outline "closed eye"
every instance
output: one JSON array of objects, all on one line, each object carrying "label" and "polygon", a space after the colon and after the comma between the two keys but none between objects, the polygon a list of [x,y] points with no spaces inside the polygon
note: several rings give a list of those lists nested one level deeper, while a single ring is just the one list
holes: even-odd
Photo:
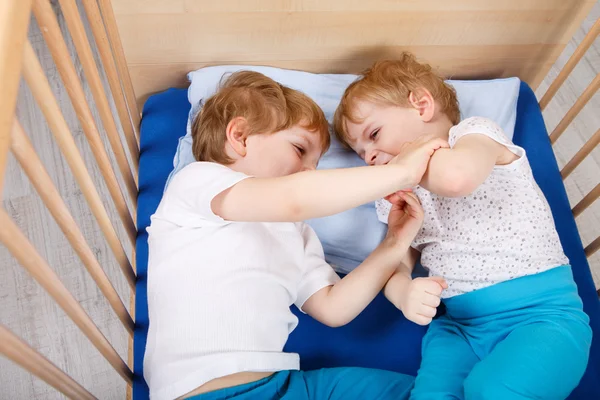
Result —
[{"label": "closed eye", "polygon": [[371,140],[375,140],[376,139],[378,134],[380,130],[379,128],[375,130],[369,135],[369,139]]},{"label": "closed eye", "polygon": [[299,155],[301,156],[305,154],[305,152],[304,148],[298,145],[294,145],[295,148]]}]

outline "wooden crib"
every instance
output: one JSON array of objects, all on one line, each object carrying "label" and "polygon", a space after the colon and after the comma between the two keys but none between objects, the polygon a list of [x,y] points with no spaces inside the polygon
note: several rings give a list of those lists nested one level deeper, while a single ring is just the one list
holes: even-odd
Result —
[{"label": "wooden crib", "polygon": [[[132,341],[135,324],[134,300],[136,276],[135,253],[141,106],[150,94],[171,87],[185,87],[186,73],[203,66],[225,64],[266,65],[323,73],[357,73],[375,60],[409,50],[438,68],[446,76],[465,79],[517,76],[536,89],[596,1],[533,0],[487,1],[463,0],[449,2],[442,0],[403,1],[311,0],[112,0],[81,0],[84,16],[74,0],[58,0],[84,74],[74,66],[50,0],[1,0],[0,13],[0,191],[3,187],[8,152],[12,153],[71,244],[72,249],[97,284]],[[122,277],[132,289],[130,299],[119,296],[34,149],[29,138],[37,132],[26,132],[14,114],[21,77],[27,83],[53,134],[54,138],[122,272]],[[131,350],[128,361],[122,358],[47,262],[5,210],[0,207],[0,240],[28,273],[44,288],[128,385],[134,380]],[[80,152],[43,69],[27,37],[32,14],[40,28],[100,170],[118,218],[112,218]],[[96,397],[14,333],[0,323],[0,353],[71,398],[84,399]],[[598,20],[539,102],[544,110],[600,32]],[[600,74],[596,76],[551,133],[550,140],[554,143],[600,87]],[[560,171],[565,179],[600,143],[599,129]],[[571,209],[576,217],[600,197],[600,183]],[[590,258],[600,247],[600,235],[584,248]],[[80,80],[85,79],[93,96],[93,103],[88,103]],[[89,41],[94,40],[103,66],[99,70]],[[86,18],[94,38],[88,37],[83,22]],[[104,89],[101,71],[106,75],[110,91]],[[101,124],[97,123],[91,110],[98,112]],[[103,138],[107,138],[111,147],[104,147]]]}]

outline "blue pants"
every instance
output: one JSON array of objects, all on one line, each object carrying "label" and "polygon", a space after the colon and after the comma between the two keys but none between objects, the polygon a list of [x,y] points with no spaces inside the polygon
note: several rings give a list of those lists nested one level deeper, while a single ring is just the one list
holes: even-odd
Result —
[{"label": "blue pants", "polygon": [[228,399],[243,400],[306,400],[310,399],[345,400],[400,400],[408,398],[414,382],[414,377],[389,371],[361,368],[331,368],[311,371],[281,371],[261,380],[243,385],[223,389],[191,397],[190,400],[224,400]]},{"label": "blue pants", "polygon": [[578,295],[570,267],[563,266],[537,274],[516,279],[444,300],[448,313],[432,322],[423,340],[422,362],[410,399],[496,399],[500,400],[523,399],[565,399],[578,384],[587,366],[592,334],[588,316],[582,311],[582,302]]}]

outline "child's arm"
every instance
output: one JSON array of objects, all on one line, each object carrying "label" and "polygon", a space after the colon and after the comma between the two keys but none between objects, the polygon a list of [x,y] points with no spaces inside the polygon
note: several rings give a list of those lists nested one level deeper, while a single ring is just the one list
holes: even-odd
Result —
[{"label": "child's arm", "polygon": [[385,286],[384,291],[385,297],[401,311],[407,319],[420,325],[428,325],[432,320],[441,301],[440,297],[443,290],[447,288],[447,284],[443,278],[436,276],[424,278],[417,278],[413,280],[411,274],[415,264],[419,256],[419,252],[415,249],[411,248],[394,274]]},{"label": "child's arm", "polygon": [[398,194],[395,199],[389,199],[394,205],[390,214],[390,228],[385,239],[365,261],[345,277],[334,285],[323,288],[311,296],[302,307],[305,312],[326,325],[335,327],[344,325],[351,321],[374,299],[397,269],[400,263],[422,223],[423,217],[423,211],[416,197],[411,194]]},{"label": "child's arm", "polygon": [[313,171],[308,171],[276,178],[253,178],[244,180],[215,196],[211,203],[212,211],[224,219],[234,221],[292,222],[332,215],[377,199],[399,190],[413,186],[419,182],[432,154],[438,149],[449,145],[439,138],[415,143],[408,147],[406,152],[392,160],[389,164],[383,166]]},{"label": "child's arm", "polygon": [[432,156],[427,170],[420,184],[424,188],[435,194],[446,197],[463,197],[470,194],[485,181],[496,164],[507,164],[518,157],[508,150],[505,146],[482,134],[470,134],[459,139],[452,149],[441,149]]}]

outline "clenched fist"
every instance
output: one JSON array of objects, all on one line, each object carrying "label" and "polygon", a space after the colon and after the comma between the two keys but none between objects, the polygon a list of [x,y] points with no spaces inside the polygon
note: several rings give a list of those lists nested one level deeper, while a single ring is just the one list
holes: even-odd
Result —
[{"label": "clenched fist", "polygon": [[402,293],[397,294],[397,301],[395,305],[401,310],[407,319],[419,325],[428,325],[436,314],[436,309],[440,304],[442,291],[448,287],[444,279],[440,277],[435,276],[424,278],[415,278],[408,283]]}]

